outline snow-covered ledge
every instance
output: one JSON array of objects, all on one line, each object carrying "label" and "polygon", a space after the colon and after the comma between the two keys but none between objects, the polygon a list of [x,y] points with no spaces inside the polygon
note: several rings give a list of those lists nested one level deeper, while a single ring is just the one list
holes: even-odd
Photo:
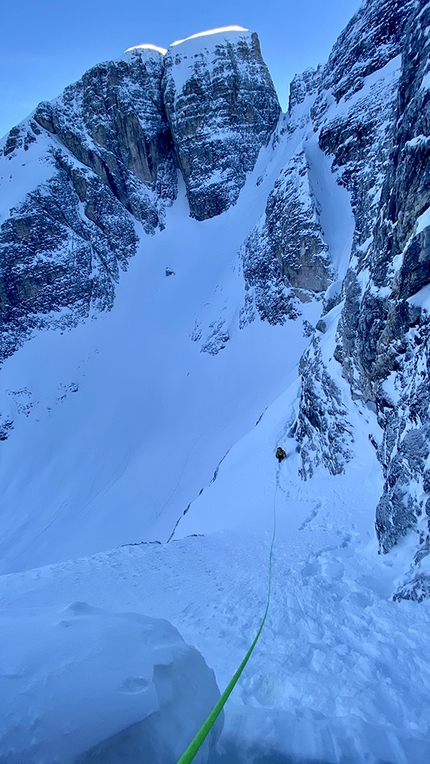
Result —
[{"label": "snow-covered ledge", "polygon": [[[42,608],[26,614],[9,612],[0,616],[0,655],[5,656],[0,677],[0,760],[18,764],[25,761],[33,764],[103,762],[175,764],[219,697],[214,674],[198,651],[185,643],[175,628],[166,621],[134,613],[112,613],[77,601],[64,608]],[[197,764],[206,764],[210,748],[220,734],[222,719],[195,760]]]}]

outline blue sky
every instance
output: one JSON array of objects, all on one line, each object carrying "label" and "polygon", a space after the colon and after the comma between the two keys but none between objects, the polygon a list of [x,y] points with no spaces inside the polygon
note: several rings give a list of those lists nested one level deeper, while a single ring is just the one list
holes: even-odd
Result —
[{"label": "blue sky", "polygon": [[40,100],[48,100],[59,94],[65,86],[79,78],[86,69],[101,61],[118,57],[126,48],[146,41],[166,48],[173,41],[207,29],[234,24],[246,27],[258,32],[264,57],[273,77],[283,108],[287,105],[289,83],[295,73],[325,61],[337,36],[360,5],[360,0],[251,0],[152,0],[148,2],[137,0],[24,0],[2,4],[0,35],[0,136],[30,113]]}]

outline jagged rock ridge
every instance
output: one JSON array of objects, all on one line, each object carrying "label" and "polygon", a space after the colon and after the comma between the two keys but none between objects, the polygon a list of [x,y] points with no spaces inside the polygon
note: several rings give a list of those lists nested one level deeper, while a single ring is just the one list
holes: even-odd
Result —
[{"label": "jagged rock ridge", "polygon": [[[409,529],[416,529],[419,548],[415,560],[418,570],[411,570],[411,581],[404,584],[397,595],[420,599],[430,591],[420,567],[429,550],[429,482],[426,477],[429,465],[429,361],[428,357],[429,323],[425,291],[430,280],[428,238],[429,183],[428,178],[429,139],[428,125],[429,95],[426,77],[429,55],[426,33],[430,20],[429,3],[388,2],[366,2],[339,39],[320,80],[319,93],[311,113],[319,135],[320,148],[331,155],[339,180],[350,192],[356,222],[349,266],[340,295],[343,307],[338,325],[335,355],[351,388],[352,397],[374,405],[384,439],[378,451],[385,477],[384,491],[376,511],[376,528],[382,551],[386,554]],[[328,93],[332,93],[342,108],[339,115],[331,119]],[[385,75],[365,88],[378,71]],[[360,28],[366,27],[366,39],[361,43]],[[310,420],[306,438],[315,425]],[[308,373],[304,367],[304,389]],[[309,376],[316,373],[310,364]],[[303,423],[303,405],[299,419]]]},{"label": "jagged rock ridge", "polygon": [[[12,211],[1,227],[2,267],[0,304],[5,330],[1,356],[10,355],[35,328],[69,325],[113,304],[115,283],[136,249],[138,220],[147,234],[163,226],[165,208],[176,198],[178,170],[183,174],[191,215],[201,221],[219,214],[235,203],[261,148],[272,138],[273,153],[284,136],[291,136],[293,146],[267,199],[265,211],[246,237],[240,252],[245,295],[238,323],[241,329],[258,317],[275,325],[299,315],[302,303],[317,300],[323,307],[321,320],[310,331],[314,337],[300,364],[301,387],[296,421],[291,431],[302,447],[302,478],[310,478],[320,466],[337,475],[353,455],[353,435],[347,407],[358,405],[376,411],[382,439],[375,443],[386,483],[375,516],[381,551],[387,553],[408,530],[417,533],[417,550],[411,572],[396,596],[422,599],[430,590],[423,564],[430,550],[429,311],[430,256],[429,107],[430,93],[429,48],[430,2],[420,1],[366,0],[340,36],[326,65],[297,76],[291,86],[289,113],[279,123],[279,105],[255,35],[240,29],[173,45],[165,57],[155,51],[136,48],[119,61],[96,66],[52,104],[41,104],[29,120],[10,132],[2,149],[4,163],[20,155],[44,162],[47,176]],[[329,233],[327,193],[330,183],[349,197],[354,218],[348,257],[341,258]],[[213,332],[203,349],[214,355],[225,347],[229,337],[223,322],[211,324]],[[12,426],[9,420],[1,425],[0,438],[6,438]]]},{"label": "jagged rock ridge", "polygon": [[31,119],[9,133],[2,151],[3,173],[8,172],[8,163],[15,157],[42,164],[46,172],[45,181],[32,190],[10,212],[0,229],[1,264],[0,305],[3,329],[1,359],[13,352],[34,329],[69,326],[97,311],[111,308],[120,270],[126,270],[128,259],[135,254],[138,240],[135,220],[141,221],[147,234],[162,224],[164,207],[175,199],[177,180],[169,130],[162,109],[161,83],[163,58],[160,53],[143,49],[126,54],[125,59],[93,67],[78,83],[69,87],[53,103],[40,103]]},{"label": "jagged rock ridge", "polygon": [[201,220],[218,215],[236,202],[247,172],[253,169],[260,148],[267,143],[278,121],[280,108],[270,75],[262,58],[257,35],[243,30],[188,39],[180,45],[172,45],[166,56],[164,79],[164,98],[179,165],[186,184],[191,216]]},{"label": "jagged rock ridge", "polygon": [[191,215],[201,220],[220,213],[236,202],[247,172],[253,168],[260,148],[267,143],[279,117],[280,107],[270,76],[261,56],[257,35],[235,28],[199,39],[190,72],[183,63],[192,40],[173,46],[167,56],[152,46],[137,46],[120,59],[95,66],[53,102],[39,104],[31,118],[9,132],[0,154],[6,176],[10,160],[24,158],[45,165],[45,179],[9,212],[0,229],[1,264],[0,297],[3,336],[0,360],[13,353],[34,329],[70,326],[95,311],[111,308],[120,270],[126,270],[128,259],[135,254],[138,240],[137,220],[148,235],[163,227],[165,210],[176,198],[178,170],[182,172],[186,183]]}]

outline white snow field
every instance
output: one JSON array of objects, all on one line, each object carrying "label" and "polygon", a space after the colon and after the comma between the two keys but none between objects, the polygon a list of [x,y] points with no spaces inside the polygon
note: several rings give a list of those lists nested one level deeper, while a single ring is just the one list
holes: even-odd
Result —
[{"label": "white snow field", "polygon": [[[238,318],[244,302],[244,284],[238,252],[247,234],[264,211],[267,196],[281,167],[295,151],[300,140],[283,141],[275,153],[270,147],[263,151],[237,205],[222,215],[202,223],[190,218],[184,190],[167,215],[165,230],[152,237],[142,235],[141,248],[118,285],[114,308],[69,332],[42,331],[5,362],[1,370],[0,412],[14,421],[12,434],[3,446],[0,467],[0,494],[2,498],[2,535],[0,541],[0,572],[10,572],[93,553],[124,543],[155,539],[166,541],[181,513],[211,479],[216,467],[229,448],[254,425],[260,414],[297,375],[296,366],[310,339],[303,336],[303,319],[315,324],[322,308],[319,302],[304,304],[301,320],[274,327],[257,319],[240,331]],[[212,354],[220,334],[231,338],[217,355]],[[264,171],[266,178],[256,187],[257,180]],[[175,273],[166,277],[166,268]]]},{"label": "white snow field", "polygon": [[[278,173],[304,140],[312,189],[321,207],[320,217],[335,269],[343,278],[350,253],[352,219],[347,192],[339,187],[304,118],[302,130],[279,132],[277,146],[264,149],[236,205],[223,215],[203,223],[190,219],[183,189],[167,216],[165,229],[152,237],[142,236],[141,249],[121,278],[113,310],[67,332],[40,332],[3,365],[0,411],[14,420],[14,429],[2,447],[0,466],[2,516],[0,597],[1,619],[0,764],[62,764],[95,760],[100,764],[174,764],[218,692],[200,656],[184,644],[173,628],[146,619],[167,619],[203,656],[223,690],[255,636],[265,608],[270,538],[277,517],[271,610],[259,643],[225,711],[224,729],[216,748],[202,750],[199,764],[428,764],[430,758],[429,671],[428,646],[430,602],[392,601],[395,582],[411,553],[409,537],[390,555],[378,556],[374,528],[375,509],[383,479],[369,435],[377,442],[381,436],[373,412],[353,401],[332,354],[340,304],[327,317],[320,348],[350,413],[353,458],[335,478],[320,469],[305,483],[298,475],[299,455],[290,432],[299,400],[298,362],[309,341],[303,323],[317,324],[321,302],[303,303],[301,318],[274,327],[257,319],[239,330],[239,315],[245,296],[238,249],[261,214]],[[286,448],[287,458],[279,467],[273,455],[278,444]],[[151,709],[169,707],[158,726]],[[167,665],[166,676],[152,667]],[[27,161],[39,161],[29,148]],[[155,749],[147,755],[148,735]]]},{"label": "white snow field", "polygon": [[[345,477],[316,479],[311,490],[302,490],[294,476],[294,454],[278,468],[264,457],[273,436],[274,411],[269,410],[258,427],[260,438],[248,436],[229,454],[210,490],[227,497],[244,518],[249,511],[252,529],[226,530],[172,541],[168,544],[147,543],[127,546],[87,558],[0,577],[1,603],[7,614],[21,619],[22,633],[32,637],[34,614],[44,623],[49,613],[50,640],[35,660],[45,668],[47,686],[56,700],[54,719],[45,694],[30,695],[40,677],[28,662],[9,674],[2,702],[8,707],[7,725],[32,726],[33,734],[56,727],[60,741],[73,732],[79,743],[103,730],[102,743],[110,723],[113,734],[123,718],[123,680],[115,682],[126,658],[133,664],[121,676],[141,677],[146,667],[144,648],[117,634],[102,643],[107,655],[99,659],[90,675],[85,675],[88,645],[75,644],[65,658],[60,621],[73,620],[66,604],[80,598],[105,612],[132,611],[169,619],[214,669],[220,690],[225,687],[256,633],[265,606],[269,547],[274,504],[277,518],[272,604],[262,637],[225,711],[224,733],[208,761],[229,764],[345,763],[426,764],[430,742],[428,707],[430,675],[427,651],[430,610],[427,603],[389,600],[404,549],[388,557],[378,557],[373,534],[373,518],[368,506],[378,478],[371,460],[364,471],[365,450]],[[128,734],[103,762],[172,761],[176,759],[140,758],[138,745],[130,752]],[[6,755],[5,738],[0,739],[0,760],[9,764],[72,760],[66,757]],[[162,726],[167,741],[174,742],[179,734],[174,720]],[[70,702],[67,668],[71,663],[75,677],[74,704]],[[236,472],[238,451],[244,457],[254,451],[257,457]],[[28,689],[20,695],[14,694],[16,705],[9,703],[14,684]],[[195,707],[188,733],[197,732],[199,717]],[[92,712],[82,725],[82,704]],[[195,672],[189,672],[183,681],[196,683]],[[260,495],[250,504],[251,484]],[[228,509],[220,523],[229,526]],[[262,463],[256,480],[255,465]],[[28,696],[35,700],[28,711]],[[50,654],[50,643],[58,652]],[[108,683],[109,694],[101,692]]]}]

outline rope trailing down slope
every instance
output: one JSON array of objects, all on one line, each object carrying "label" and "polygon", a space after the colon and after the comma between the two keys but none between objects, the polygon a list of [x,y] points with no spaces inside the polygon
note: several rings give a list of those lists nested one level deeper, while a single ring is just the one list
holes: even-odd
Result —
[{"label": "rope trailing down slope", "polygon": [[265,611],[260,626],[254,639],[244,658],[224,691],[216,704],[187,748],[176,764],[191,764],[217,720],[249,660],[258,641],[266,621],[269,609],[271,594],[273,553],[276,531],[276,497],[278,485],[278,475],[277,477],[274,497],[273,514],[273,531],[269,555],[268,593]]}]

